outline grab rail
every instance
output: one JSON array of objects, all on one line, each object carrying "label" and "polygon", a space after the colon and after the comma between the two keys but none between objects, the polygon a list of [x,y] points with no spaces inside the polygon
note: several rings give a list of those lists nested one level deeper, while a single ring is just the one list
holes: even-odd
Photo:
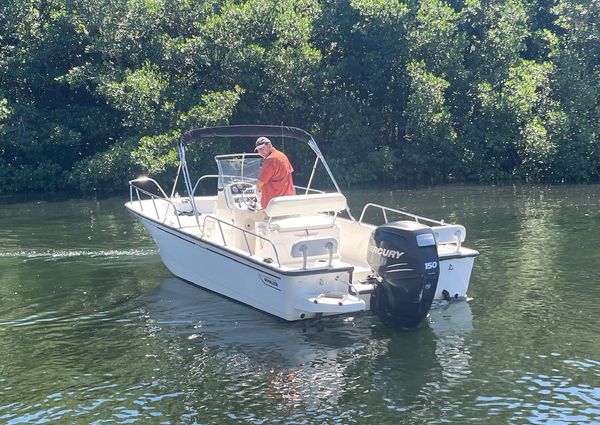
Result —
[{"label": "grab rail", "polygon": [[199,184],[202,180],[209,178],[213,178],[218,179],[219,176],[217,175],[203,175],[197,180],[192,190],[192,192],[194,195],[195,196],[196,191]]},{"label": "grab rail", "polygon": [[[145,195],[151,199],[157,219],[163,222],[167,219],[167,215],[171,207],[174,211],[178,211],[174,202],[168,198],[165,192],[157,181],[149,177],[141,177],[129,181],[130,191],[130,202],[134,203],[134,197],[133,193],[135,189],[136,196],[135,197],[139,203],[140,211],[144,210],[141,194]],[[206,227],[206,220],[212,220],[217,223],[224,247],[228,246],[226,238],[223,229],[223,224],[238,231],[242,232],[246,246],[246,250],[249,256],[252,256],[252,251],[248,239],[248,235],[258,238],[262,240],[270,245],[274,254],[278,267],[282,267],[279,257],[277,249],[271,240],[258,234],[239,227],[208,214],[204,215],[201,229],[199,221],[197,223],[203,238]],[[140,187],[134,183],[149,182],[154,184],[162,196],[158,195]],[[156,203],[157,199],[163,201],[169,204],[167,208],[164,212],[164,216],[162,220]],[[194,187],[195,190],[199,182],[205,178],[216,177],[212,175],[205,175],[200,178]],[[174,214],[179,228],[181,228],[181,222],[178,215]]]},{"label": "grab rail", "polygon": [[226,247],[228,246],[222,226],[223,224],[232,228],[238,231],[241,231],[244,237],[248,254],[249,256],[253,256],[248,239],[248,235],[258,238],[270,244],[276,259],[279,268],[281,265],[276,247],[271,240],[258,234],[234,225],[226,221],[220,219],[211,215],[205,215],[203,222],[203,238],[206,227],[206,221],[211,220],[215,221],[218,225],[220,234],[223,241],[223,245]]},{"label": "grab rail", "polygon": [[[436,242],[439,245],[449,245],[456,244],[456,252],[459,252],[461,248],[462,240],[464,240],[464,227],[459,225],[453,225],[445,223],[443,220],[439,221],[420,216],[410,213],[371,203],[367,203],[364,207],[359,220],[358,223],[362,223],[366,211],[369,207],[380,208],[382,211],[386,225],[388,222],[388,218],[386,212],[391,212],[412,218],[418,223],[423,221],[437,225],[435,226],[431,226],[435,236]],[[441,230],[442,228],[447,229],[450,233],[453,229],[455,231],[451,236],[451,240],[449,239],[440,238]],[[441,227],[435,227],[437,226],[443,226]]]},{"label": "grab rail", "polygon": [[[176,210],[175,205],[168,197],[158,182],[150,177],[141,177],[129,181],[130,191],[130,202],[134,202],[133,195],[133,191],[135,188],[137,201],[139,202],[140,211],[143,211],[143,205],[140,193],[148,196],[151,200],[158,220],[161,220],[157,205],[155,200],[159,199],[168,203],[169,205],[165,212],[162,222],[166,220],[168,211],[171,206],[175,212]],[[135,183],[142,182],[148,182],[148,181],[154,184],[158,190],[162,193],[162,197],[135,185]],[[181,223],[178,215],[174,214],[178,223],[178,227],[181,228]]]},{"label": "grab rail", "polygon": [[367,203],[364,207],[360,216],[358,223],[362,224],[363,219],[368,208],[372,207],[381,209],[383,214],[386,225],[388,222],[388,218],[386,212],[391,212],[406,216],[414,219],[419,224],[420,220],[439,225],[447,225],[443,221],[439,221],[420,216],[414,214],[399,210],[394,209],[377,204],[371,203]]}]

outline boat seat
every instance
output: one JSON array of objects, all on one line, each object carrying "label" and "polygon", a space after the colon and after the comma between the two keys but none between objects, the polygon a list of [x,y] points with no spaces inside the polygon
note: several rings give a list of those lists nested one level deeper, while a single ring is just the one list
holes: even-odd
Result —
[{"label": "boat seat", "polygon": [[273,243],[273,247],[262,239],[257,238],[256,243],[256,253],[265,257],[270,257],[274,258],[272,247],[276,249],[279,259],[282,264],[290,266],[294,264],[302,264],[305,256],[311,260],[324,259],[329,261],[330,255],[330,250],[334,260],[340,257],[339,251],[340,229],[335,225],[331,224],[331,217],[324,215],[328,222],[323,222],[323,227],[308,227],[306,222],[302,221],[307,217],[294,217],[303,226],[295,227],[288,227],[283,231],[269,230],[262,226],[257,228],[257,234],[265,237]]},{"label": "boat seat", "polygon": [[345,209],[347,205],[345,196],[340,193],[336,192],[334,193],[323,193],[300,195],[279,196],[270,200],[264,211],[268,217],[276,217],[319,213],[324,212],[339,212]]},{"label": "boat seat", "polygon": [[[277,252],[281,263],[287,265],[302,265],[309,256],[313,261],[317,258],[329,260],[331,251],[332,258],[338,258],[338,242],[340,238],[340,229],[335,225],[336,213],[346,208],[346,198],[341,193],[333,193],[319,194],[281,196],[271,199],[265,210],[267,220],[255,222],[257,234],[265,237],[271,241]],[[271,246],[258,238],[255,253],[268,257],[273,255]]]},{"label": "boat seat", "polygon": [[[319,193],[315,194],[282,196],[271,199],[265,210],[267,217],[267,221],[257,222],[257,228],[262,230],[264,233],[277,232],[292,232],[304,230],[312,230],[329,228],[334,226],[335,219],[338,212],[346,208],[346,199],[344,195],[337,193]],[[327,212],[335,214],[322,214]]]},{"label": "boat seat", "polygon": [[432,228],[435,238],[437,244],[452,243],[457,243],[464,242],[466,235],[466,230],[464,226],[460,225],[445,225],[441,226],[432,226]]}]

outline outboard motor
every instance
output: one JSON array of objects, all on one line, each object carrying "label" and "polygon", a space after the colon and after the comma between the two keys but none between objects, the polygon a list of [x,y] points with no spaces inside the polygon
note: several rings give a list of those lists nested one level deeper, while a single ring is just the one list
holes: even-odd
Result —
[{"label": "outboard motor", "polygon": [[436,290],[440,270],[434,234],[430,227],[413,221],[396,221],[378,227],[373,231],[369,243],[367,261],[376,274],[370,278],[375,285],[375,289],[371,297],[371,309],[384,320],[398,326],[409,327],[416,327],[429,312]]}]

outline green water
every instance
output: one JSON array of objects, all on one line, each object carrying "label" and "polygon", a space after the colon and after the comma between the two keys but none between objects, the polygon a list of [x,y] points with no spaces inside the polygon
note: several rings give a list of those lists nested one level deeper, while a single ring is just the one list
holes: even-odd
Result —
[{"label": "green water", "polygon": [[371,201],[466,225],[468,246],[479,250],[471,281],[471,301],[447,305],[433,311],[427,322],[415,331],[390,330],[369,314],[290,324],[194,287],[173,277],[162,265],[152,240],[122,205],[126,199],[45,201],[0,200],[0,423],[281,424],[337,424],[532,423],[537,424],[600,423],[600,186],[568,186],[564,187],[448,187],[408,191],[350,192],[348,196],[356,216],[364,202]]}]

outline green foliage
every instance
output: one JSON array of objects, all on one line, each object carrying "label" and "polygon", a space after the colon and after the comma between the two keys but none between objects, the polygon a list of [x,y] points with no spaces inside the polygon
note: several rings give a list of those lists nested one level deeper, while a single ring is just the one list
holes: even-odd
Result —
[{"label": "green foliage", "polygon": [[[345,93],[340,93],[335,98],[327,99],[331,102],[327,106],[329,122],[325,122],[322,132],[330,144],[322,148],[327,157],[333,172],[340,183],[345,187],[362,182],[369,182],[375,180],[380,170],[377,164],[371,163],[376,157],[374,153],[377,149],[377,138],[373,128],[369,126],[364,112],[363,105],[347,98]],[[348,120],[339,120],[340,116],[348,117]]]},{"label": "green foliage", "polygon": [[142,137],[138,147],[133,150],[132,155],[132,159],[150,174],[155,174],[163,172],[170,166],[175,166],[177,163],[177,157],[176,148],[180,135],[179,131],[174,131],[168,134]]},{"label": "green foliage", "polygon": [[564,112],[564,130],[558,140],[558,154],[556,174],[561,181],[588,181],[593,178],[597,178],[600,173],[600,63],[598,59],[600,55],[600,4],[596,1],[559,1],[552,11],[557,17],[556,23],[560,29],[557,34],[550,56],[556,65],[556,72],[554,76],[556,81],[557,101]]},{"label": "green foliage", "polygon": [[445,90],[449,88],[449,83],[441,77],[437,77],[426,70],[423,62],[413,62],[408,65],[408,73],[411,80],[411,89],[405,111],[406,122],[405,143],[403,147],[404,167],[403,173],[408,176],[417,176],[418,180],[445,180],[451,175],[457,160],[456,156],[457,152],[455,145],[456,135],[451,122],[451,115],[445,100]]},{"label": "green foliage", "polygon": [[135,139],[124,139],[112,145],[105,151],[100,152],[90,157],[78,162],[68,177],[70,184],[74,187],[84,192],[103,191],[113,188],[120,187],[125,187],[128,181],[136,177],[136,174],[141,171],[133,165],[131,159],[131,152],[135,143]]},{"label": "green foliage", "polygon": [[469,67],[479,78],[489,81],[500,81],[505,78],[510,67],[521,58],[525,47],[526,40],[530,33],[528,25],[528,17],[525,0],[508,0],[499,2],[492,0],[469,0],[466,4],[463,14],[465,22],[469,53],[467,59]]},{"label": "green foliage", "polygon": [[[0,136],[4,137],[5,136],[6,128],[6,124],[10,116],[11,112],[11,111],[8,105],[8,100],[5,98],[0,98]],[[0,152],[0,156],[2,153],[4,152]]]},{"label": "green foliage", "polygon": [[167,80],[161,74],[157,66],[146,63],[141,68],[133,71],[126,70],[124,78],[119,82],[102,78],[99,83],[97,90],[114,108],[122,113],[122,125],[142,130],[149,131],[160,129],[162,123],[168,123],[173,111],[173,103],[164,95],[168,85]]},{"label": "green foliage", "polygon": [[[237,86],[234,90],[205,94],[202,98],[202,103],[193,107],[188,111],[181,115],[178,128],[190,129],[216,125],[226,125],[243,91]],[[132,151],[132,159],[145,170],[152,174],[162,173],[170,167],[173,168],[178,162],[176,147],[181,134],[180,130],[175,130],[168,133],[152,136],[145,136],[140,139],[139,146]],[[196,158],[200,155],[196,152]]]},{"label": "green foliage", "polygon": [[425,0],[416,5],[415,16],[408,35],[408,41],[413,61],[422,61],[436,74],[457,78],[461,78],[463,57],[463,52],[466,47],[465,35],[459,29],[460,14],[442,0]]},{"label": "green foliage", "polygon": [[202,95],[200,104],[194,106],[188,111],[180,116],[178,127],[187,130],[208,126],[221,125],[227,124],[228,118],[232,115],[234,110],[237,105],[244,90],[237,85],[233,90],[226,90],[218,92],[212,92]]},{"label": "green foliage", "polygon": [[373,20],[387,24],[393,24],[408,13],[409,9],[405,3],[395,0],[350,0],[351,6],[359,12],[361,16],[365,18],[366,21]]},{"label": "green foliage", "polygon": [[[218,0],[207,2],[188,0],[4,0],[0,9],[0,192],[31,190],[121,191],[126,181],[139,173],[168,174],[176,166],[175,147],[181,133],[195,127],[232,123],[283,123],[302,127],[314,133],[343,185],[366,183],[523,180],[553,182],[597,181],[600,177],[600,29],[600,8],[597,0],[505,0],[405,0]],[[213,163],[205,160],[228,146],[194,146],[189,159],[200,173]],[[311,164],[292,148],[298,174],[309,173]]]},{"label": "green foliage", "polygon": [[0,98],[0,125],[3,126],[5,121],[10,115],[10,110],[8,106],[8,100],[5,98]]}]

